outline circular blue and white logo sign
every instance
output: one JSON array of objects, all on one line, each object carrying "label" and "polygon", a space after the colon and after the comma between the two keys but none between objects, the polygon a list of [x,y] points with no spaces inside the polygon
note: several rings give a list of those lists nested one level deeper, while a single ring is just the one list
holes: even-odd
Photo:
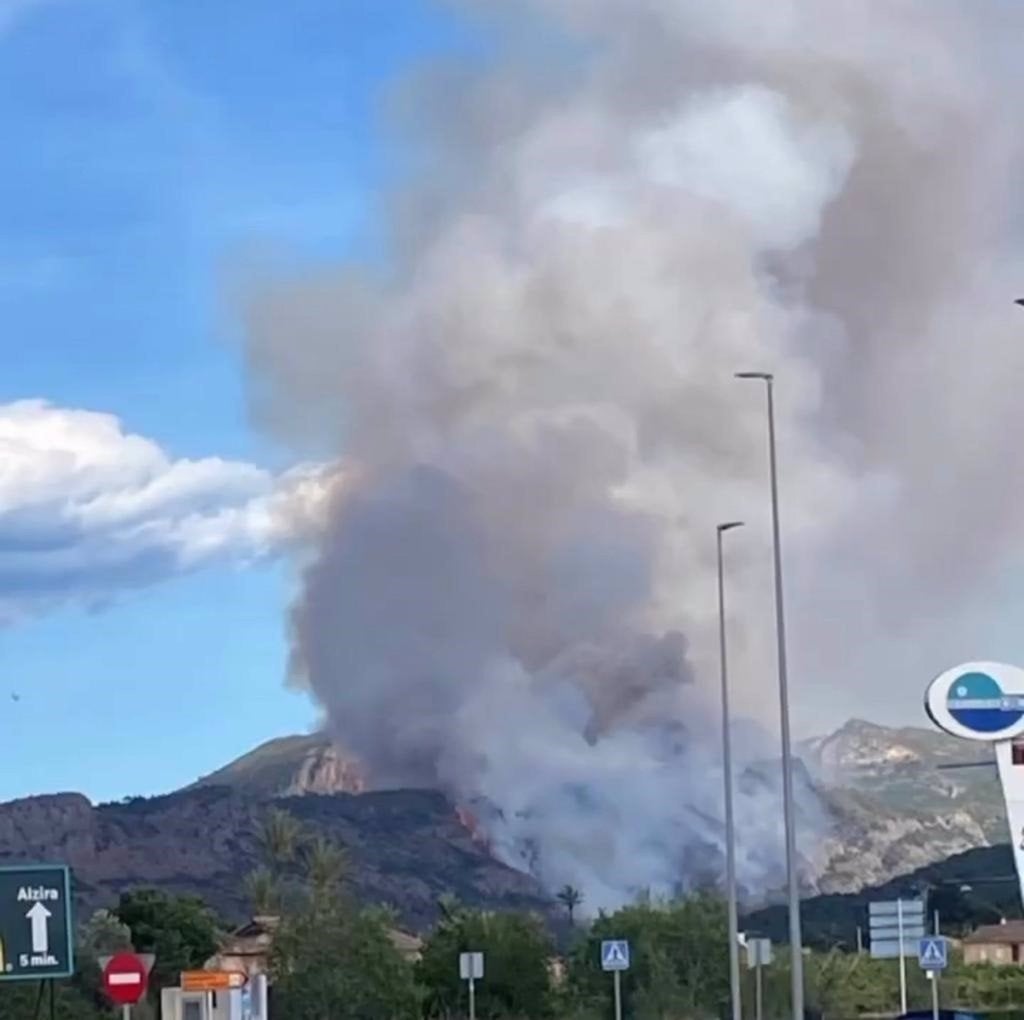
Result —
[{"label": "circular blue and white logo sign", "polygon": [[936,725],[947,732],[968,739],[994,741],[1010,739],[1024,733],[1024,670],[1010,665],[983,662],[966,664],[946,671],[932,682],[927,691],[925,702],[927,712]]}]

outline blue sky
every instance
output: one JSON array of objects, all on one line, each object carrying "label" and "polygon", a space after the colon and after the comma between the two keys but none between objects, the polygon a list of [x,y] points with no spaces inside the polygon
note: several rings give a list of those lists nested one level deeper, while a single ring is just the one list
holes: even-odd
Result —
[{"label": "blue sky", "polygon": [[[83,577],[83,558],[124,547],[130,533],[123,520],[89,532],[96,515],[75,517],[38,475],[31,429],[60,429],[80,409],[115,415],[119,434],[90,419],[84,432],[98,437],[87,453],[135,434],[151,441],[130,484],[104,460],[102,477],[122,496],[141,479],[200,474],[203,500],[229,488],[240,508],[268,497],[288,456],[252,429],[247,417],[244,375],[225,285],[234,267],[267,252],[302,262],[356,254],[374,243],[374,196],[402,162],[380,112],[387,90],[402,74],[426,61],[467,57],[479,42],[469,27],[425,0],[250,0],[195,4],[172,0],[30,0],[0,23],[0,119],[5,149],[0,165],[0,320],[4,353],[0,403],[45,399],[54,413],[30,405],[20,417],[21,466],[41,495],[0,521],[2,599],[17,611],[24,584],[32,589],[29,608],[1,628],[0,732],[7,768],[0,770],[0,798],[73,788],[100,800],[174,788],[269,737],[313,726],[316,711],[304,696],[284,690],[286,609],[294,582],[281,559],[242,569],[228,554],[179,573],[164,567],[174,557],[191,562],[198,540],[178,535],[189,523],[178,504],[165,506],[159,524],[176,532],[172,547],[133,548],[102,581]],[[28,534],[61,563],[42,581],[28,575],[20,542]],[[212,456],[238,461],[228,482],[218,463],[192,461]],[[52,468],[57,479],[69,479],[71,453]],[[231,548],[262,543],[243,527]],[[96,495],[76,474],[83,501]],[[248,464],[272,473],[250,478]]]}]

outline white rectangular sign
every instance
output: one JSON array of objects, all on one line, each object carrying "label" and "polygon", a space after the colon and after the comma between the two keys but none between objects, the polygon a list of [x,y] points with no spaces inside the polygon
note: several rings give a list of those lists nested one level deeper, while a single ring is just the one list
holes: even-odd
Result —
[{"label": "white rectangular sign", "polygon": [[908,956],[915,957],[919,940],[927,934],[925,924],[925,904],[922,898],[871,902],[868,906],[870,954],[873,959],[895,959]]},{"label": "white rectangular sign", "polygon": [[748,969],[752,969],[758,966],[766,966],[771,964],[773,960],[772,943],[768,938],[749,938],[746,943]]},{"label": "white rectangular sign", "polygon": [[467,953],[461,953],[459,958],[460,976],[461,980],[478,980],[483,978],[484,970],[484,960],[483,953],[479,952],[469,952]]},{"label": "white rectangular sign", "polygon": [[897,918],[901,913],[905,923],[918,918],[923,918],[925,913],[925,905],[923,899],[903,899],[905,900],[879,901],[869,903],[869,918],[871,925],[877,922],[895,924]]}]

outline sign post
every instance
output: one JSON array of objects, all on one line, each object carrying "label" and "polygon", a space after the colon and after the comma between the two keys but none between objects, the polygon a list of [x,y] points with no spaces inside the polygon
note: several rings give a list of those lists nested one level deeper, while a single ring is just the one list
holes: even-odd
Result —
[{"label": "sign post", "polygon": [[476,980],[482,979],[484,974],[484,957],[482,952],[465,952],[460,954],[459,962],[461,979],[467,982],[468,986],[469,1012],[469,1020],[476,1020],[475,999],[475,984]]},{"label": "sign post", "polygon": [[926,936],[925,919],[925,906],[922,898],[875,902],[869,903],[869,920],[870,954],[873,959],[899,959],[899,968],[901,1013],[907,1013],[906,956],[915,954],[919,940]]},{"label": "sign post", "polygon": [[606,972],[611,972],[613,977],[614,1011],[615,1020],[622,1020],[621,981],[621,973],[630,968],[630,946],[627,940],[604,940],[601,944],[601,959],[602,969]]},{"label": "sign post", "polygon": [[763,1020],[763,984],[762,967],[771,964],[773,959],[772,944],[769,938],[747,938],[746,945],[748,969],[755,969],[755,1020]]},{"label": "sign post", "polygon": [[920,967],[924,970],[932,986],[932,1002],[933,1020],[939,1020],[939,973],[948,967],[948,943],[944,937],[936,935],[922,938],[919,943],[918,950],[918,959]]},{"label": "sign post", "polygon": [[21,980],[49,980],[70,977],[74,971],[69,870],[64,866],[17,866],[0,868],[0,981]]}]

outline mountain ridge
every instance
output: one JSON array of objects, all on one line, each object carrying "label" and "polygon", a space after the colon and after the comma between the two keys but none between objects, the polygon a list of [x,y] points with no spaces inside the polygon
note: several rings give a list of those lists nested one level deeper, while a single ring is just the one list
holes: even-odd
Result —
[{"label": "mountain ridge", "polygon": [[[862,719],[851,719],[832,733],[800,742],[796,748],[802,767],[825,809],[829,830],[821,837],[824,865],[809,877],[808,891],[843,894],[979,846],[991,845],[1009,838],[995,774],[985,768],[954,770],[939,767],[963,762],[977,763],[991,758],[990,749],[922,727],[888,727]],[[353,756],[334,746],[326,734],[314,733],[269,741],[200,780],[194,786],[226,785],[256,796],[303,796],[311,794],[358,793],[372,789],[372,779]],[[774,763],[760,765],[761,773]]]},{"label": "mountain ridge", "polygon": [[479,845],[445,797],[433,791],[407,790],[265,799],[220,786],[192,787],[168,794],[94,806],[84,795],[63,793],[24,798],[0,805],[0,859],[9,864],[58,861],[72,868],[76,902],[82,912],[112,906],[121,892],[141,885],[173,893],[199,894],[226,920],[244,920],[251,914],[244,879],[260,862],[259,831],[270,807],[277,807],[293,815],[311,837],[323,837],[344,847],[350,863],[349,884],[359,902],[392,906],[411,930],[422,930],[436,918],[438,898],[450,892],[468,904],[494,909],[551,910],[551,900],[530,876],[503,865]]},{"label": "mountain ridge", "polygon": [[[497,908],[518,903],[540,911],[551,909],[551,900],[532,878],[495,860],[470,811],[429,789],[375,791],[362,765],[319,732],[270,740],[182,789],[156,798],[130,798],[118,803],[94,806],[80,793],[57,793],[0,804],[0,855],[11,861],[66,860],[77,870],[83,904],[106,906],[122,890],[138,884],[201,893],[228,917],[239,917],[245,910],[242,876],[256,863],[255,832],[262,813],[273,803],[309,822],[314,832],[354,848],[352,885],[361,900],[392,903],[412,927],[430,924],[440,894],[458,890],[468,901]],[[989,750],[917,727],[891,728],[853,719],[834,733],[799,744],[801,783],[821,801],[824,830],[815,832],[816,862],[803,877],[806,895],[854,895],[970,851],[1005,842],[1008,836],[997,779],[989,768],[948,771],[939,766],[966,760],[983,761]],[[462,888],[457,860],[483,877]],[[752,779],[765,782],[770,761]],[[418,860],[407,857],[409,846],[418,846]]]}]

